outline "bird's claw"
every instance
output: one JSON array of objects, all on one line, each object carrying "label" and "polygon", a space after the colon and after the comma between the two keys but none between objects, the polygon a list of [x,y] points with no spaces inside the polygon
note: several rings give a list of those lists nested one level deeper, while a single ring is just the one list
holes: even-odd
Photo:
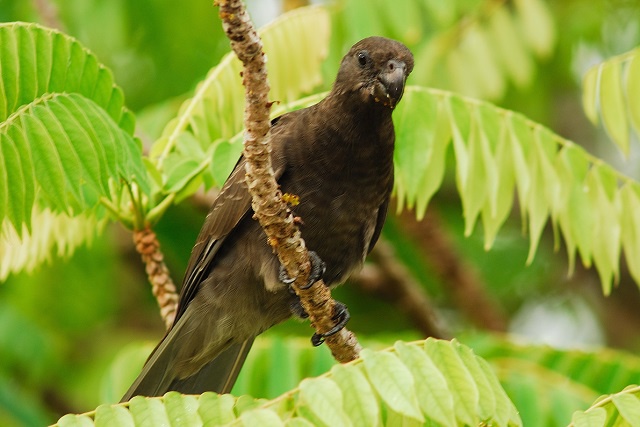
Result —
[{"label": "bird's claw", "polygon": [[332,319],[337,323],[328,331],[323,333],[314,333],[311,340],[313,346],[320,346],[324,342],[326,338],[333,335],[337,333],[344,328],[346,324],[350,319],[350,314],[346,305],[336,300],[335,302]]},{"label": "bird's claw", "polygon": [[[315,251],[309,251],[309,259],[311,264],[311,268],[307,283],[299,288],[302,289],[308,289],[316,282],[321,279],[324,274],[326,269],[326,265]],[[296,277],[290,278],[283,265],[280,265],[279,274],[279,281],[289,286],[289,290],[292,294],[296,294],[290,286],[296,281]]]}]

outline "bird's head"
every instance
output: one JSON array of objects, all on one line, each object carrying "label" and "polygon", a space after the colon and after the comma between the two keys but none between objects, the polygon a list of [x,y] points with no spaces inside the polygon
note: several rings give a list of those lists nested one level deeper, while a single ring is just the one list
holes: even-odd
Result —
[{"label": "bird's head", "polygon": [[411,72],[414,64],[413,56],[407,47],[397,41],[381,37],[368,37],[355,44],[345,56],[342,61],[334,87],[334,92],[341,93],[357,93],[365,103],[376,103],[393,110],[403,95],[406,79]]}]

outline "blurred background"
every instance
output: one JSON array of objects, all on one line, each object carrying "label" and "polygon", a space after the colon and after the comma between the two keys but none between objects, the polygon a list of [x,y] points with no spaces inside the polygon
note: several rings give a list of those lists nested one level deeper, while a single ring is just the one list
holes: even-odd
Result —
[{"label": "blurred background", "polygon": [[[412,211],[397,212],[394,203],[380,243],[362,273],[334,293],[335,298],[347,304],[353,316],[348,326],[367,344],[383,348],[398,339],[408,340],[431,336],[460,339],[485,356],[488,336],[503,339],[505,333],[513,333],[518,343],[544,343],[559,349],[595,349],[605,346],[636,353],[640,348],[640,292],[623,265],[619,283],[610,296],[604,298],[596,271],[583,268],[579,261],[569,277],[565,247],[554,248],[553,232],[548,226],[533,262],[526,266],[529,238],[523,234],[519,212],[515,209],[489,252],[485,251],[481,225],[466,239],[451,163],[445,182],[431,202],[425,219],[419,222]],[[640,4],[635,0],[566,0],[561,2],[480,0],[393,2],[393,6],[382,0],[339,0],[325,3],[332,10],[331,48],[324,66],[325,82],[313,92],[328,89],[342,55],[355,41],[373,34],[399,39],[413,50],[417,63],[409,83],[444,89],[485,100],[521,113],[578,143],[635,179],[640,178],[638,144],[633,144],[629,158],[624,160],[603,131],[588,123],[581,106],[581,79],[588,67],[640,45]],[[103,402],[116,402],[165,330],[129,232],[114,223],[88,245],[80,248],[70,259],[53,258],[33,273],[12,275],[0,287],[0,424],[12,426],[44,425],[66,413],[90,411]],[[29,21],[56,28],[77,38],[112,70],[138,120],[137,133],[143,141],[152,141],[185,98],[229,49],[211,1],[127,0],[0,0],[0,22]],[[272,397],[296,385],[300,377],[287,373],[257,379],[249,374],[293,364],[307,375],[323,373],[332,362],[325,348],[308,349],[312,331],[306,323],[290,321],[267,332],[257,343],[234,393],[262,393],[255,397]],[[171,208],[156,229],[174,280],[179,284],[196,236],[206,214],[211,195],[199,195]],[[529,39],[518,42],[498,37],[489,43],[511,42],[518,69],[499,68],[485,54],[476,34],[488,31],[498,14],[505,14],[514,26],[528,26]],[[303,0],[255,0],[247,2],[256,24],[263,25],[288,10],[311,3]]]}]

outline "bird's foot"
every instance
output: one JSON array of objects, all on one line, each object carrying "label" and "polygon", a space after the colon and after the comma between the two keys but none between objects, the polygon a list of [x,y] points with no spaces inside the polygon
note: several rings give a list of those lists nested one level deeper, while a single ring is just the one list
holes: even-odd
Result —
[{"label": "bird's foot", "polygon": [[[307,283],[299,288],[303,289],[307,289],[311,287],[314,283],[321,279],[326,269],[326,265],[318,255],[313,251],[309,251],[309,256],[311,265],[311,269]],[[291,286],[296,279],[297,278],[290,278],[288,275],[284,266],[280,265],[279,274],[279,280],[283,283],[289,286],[289,291],[295,294]]]},{"label": "bird's foot", "polygon": [[313,346],[318,346],[322,344],[326,338],[333,335],[337,333],[344,328],[346,324],[350,318],[350,314],[348,310],[346,305],[338,301],[335,301],[332,320],[334,320],[336,323],[330,330],[324,333],[314,333],[311,339]]}]

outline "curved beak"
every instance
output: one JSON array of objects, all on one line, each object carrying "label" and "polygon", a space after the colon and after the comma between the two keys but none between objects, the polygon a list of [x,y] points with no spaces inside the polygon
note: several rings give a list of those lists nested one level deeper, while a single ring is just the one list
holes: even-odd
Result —
[{"label": "curved beak", "polygon": [[376,102],[381,102],[386,106],[393,108],[400,100],[403,94],[406,78],[406,65],[404,62],[393,59],[388,61],[384,70],[378,75],[378,79],[381,84],[376,86],[374,90],[374,97],[376,98]]}]

